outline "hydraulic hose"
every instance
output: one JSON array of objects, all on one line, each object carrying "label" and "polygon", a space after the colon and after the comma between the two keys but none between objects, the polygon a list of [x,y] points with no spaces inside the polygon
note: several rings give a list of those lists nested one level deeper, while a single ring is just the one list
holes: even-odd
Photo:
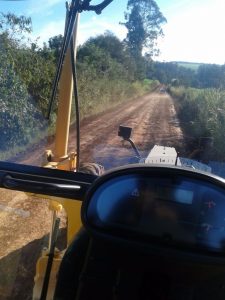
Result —
[{"label": "hydraulic hose", "polygon": [[65,29],[65,33],[63,41],[62,48],[60,55],[59,61],[57,67],[56,75],[54,79],[52,93],[48,109],[47,115],[47,119],[49,119],[52,110],[52,106],[56,96],[57,90],[58,85],[62,69],[63,64],[67,50],[71,41],[74,29],[76,18],[79,12],[85,11],[94,11],[98,14],[99,14],[114,0],[105,0],[100,3],[101,4],[94,5],[90,5],[91,0],[84,0],[83,2],[79,0],[72,0],[70,8],[68,15],[68,20],[67,25]]},{"label": "hydraulic hose", "polygon": [[[75,103],[76,121],[76,154],[77,152],[76,159],[76,171],[79,171],[80,161],[80,123],[79,104],[79,100],[77,82],[77,75],[75,59],[74,42],[72,37],[71,44],[71,54],[72,70],[74,85],[74,95]],[[78,19],[78,16],[77,17]]]},{"label": "hydraulic hose", "polygon": [[69,11],[67,25],[65,29],[65,33],[63,41],[62,48],[57,68],[56,75],[54,80],[52,93],[47,115],[47,119],[51,118],[50,117],[51,112],[53,103],[55,99],[58,85],[62,69],[63,64],[67,50],[69,46],[73,33],[76,19],[79,9],[79,0],[73,0],[71,4],[71,7]]}]

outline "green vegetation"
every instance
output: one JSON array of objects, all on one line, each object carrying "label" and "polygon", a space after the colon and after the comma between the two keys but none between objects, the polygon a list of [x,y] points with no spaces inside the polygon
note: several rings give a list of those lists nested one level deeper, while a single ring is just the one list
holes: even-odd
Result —
[{"label": "green vegetation", "polygon": [[178,66],[193,70],[197,72],[198,68],[202,65],[201,63],[197,63],[185,62],[176,62]]},{"label": "green vegetation", "polygon": [[[211,160],[225,160],[224,152],[225,146],[224,131],[225,133],[225,65],[205,64],[200,64],[197,70],[195,70],[182,66],[178,63],[155,63],[151,71],[152,77],[157,79],[161,82],[167,84],[168,88],[168,92],[172,95],[175,100],[175,106],[177,111],[181,126],[185,134],[188,147],[187,151],[195,153],[197,159],[202,159],[206,161]],[[213,140],[213,146],[211,145],[208,149],[204,151],[201,145],[201,138],[205,139],[206,137]],[[192,151],[198,149],[198,152]]]},{"label": "green vegetation", "polygon": [[[31,20],[24,17],[17,17],[11,14],[0,14],[0,21],[0,95],[1,106],[0,113],[0,129],[1,133],[0,140],[0,147],[2,154],[2,158],[6,158],[13,153],[13,148],[22,149],[32,140],[36,140],[46,128],[46,123],[41,112],[41,106],[39,102],[41,95],[35,98],[35,89],[32,94],[29,91],[32,87],[43,79],[44,74],[41,73],[44,68],[41,64],[41,59],[32,47],[28,48],[25,42],[25,35],[31,31]],[[37,78],[38,72],[43,75]],[[36,82],[31,79],[36,78]],[[37,89],[41,89],[40,85]],[[36,58],[40,59],[37,62]]]},{"label": "green vegetation", "polygon": [[[35,41],[30,42],[29,37],[31,30],[31,18],[19,17],[12,14],[0,14],[0,99],[2,103],[0,113],[0,128],[1,132],[0,143],[1,159],[7,159],[26,149],[27,145],[37,142],[52,132],[56,121],[57,101],[55,101],[50,123],[46,118],[57,61],[60,53],[63,37],[59,35],[51,38],[41,49]],[[155,89],[159,84],[157,80],[146,79],[144,58],[141,56],[136,60],[125,42],[122,42],[109,31],[104,34],[90,39],[78,49],[77,61],[78,81],[78,87],[80,99],[80,107],[81,117],[85,117],[116,105],[120,102],[134,98]]]},{"label": "green vegetation", "polygon": [[197,140],[201,137],[213,137],[214,147],[210,154],[209,158],[213,159],[217,159],[224,160],[225,138],[224,139],[225,125],[225,91],[220,90],[216,89],[199,89],[179,87],[177,88],[171,87],[169,91],[176,100],[176,107],[181,124],[186,133],[191,136]]},{"label": "green vegetation", "polygon": [[[224,146],[224,115],[225,65],[205,64],[168,63],[154,62],[151,56],[158,53],[156,42],[158,37],[163,35],[161,26],[166,20],[154,0],[129,0],[124,25],[128,31],[126,39],[122,42],[110,32],[91,38],[78,49],[77,59],[78,89],[80,100],[80,112],[82,118],[98,113],[121,102],[134,98],[154,90],[161,83],[168,85],[171,94],[177,98],[176,105],[180,120],[189,134],[197,138],[201,136],[213,136],[218,145],[217,156],[222,155],[222,150]],[[32,26],[30,18],[0,13],[0,99],[1,103],[0,116],[0,128],[1,132],[0,145],[1,159],[5,159],[25,149],[27,145],[36,142],[50,133],[52,134],[56,119],[57,105],[57,98],[55,102],[50,121],[45,120],[51,95],[52,84],[54,77],[63,39],[61,35],[52,37],[40,48],[35,41],[30,42],[29,37]],[[142,52],[147,46],[149,50],[145,53]]]},{"label": "green vegetation", "polygon": [[136,72],[137,68],[133,59],[130,54],[118,38],[108,31],[106,33],[95,38],[91,38],[78,50],[78,63],[77,67],[78,71],[78,88],[80,96],[80,106],[81,116],[87,116],[113,106],[124,100],[128,100],[129,98],[136,97],[151,91],[156,88],[159,84],[157,80],[140,80],[137,76]]},{"label": "green vegetation", "polygon": [[181,67],[176,63],[167,63],[155,62],[148,70],[148,74],[149,78],[150,76],[160,81],[160,82],[169,85],[174,83],[172,82],[176,82],[176,85],[191,86],[195,85],[195,73],[193,70],[182,67]]},{"label": "green vegetation", "polygon": [[162,14],[155,0],[128,0],[127,7],[127,11],[125,14],[125,18],[126,22],[124,24],[128,31],[128,33],[125,41],[131,53],[135,57],[141,57],[142,55],[143,48],[146,48],[149,56],[151,57],[158,54],[158,51],[156,43],[159,36],[163,36],[161,25],[167,22],[166,18]]},{"label": "green vegetation", "polygon": [[149,77],[154,78],[158,80],[162,83],[170,85],[175,78],[178,85],[181,86],[191,87],[198,88],[216,88],[225,89],[225,65],[206,64],[202,64],[198,67],[197,71],[180,65],[181,64],[173,62],[171,63],[166,63],[156,62],[150,66],[147,71]]}]

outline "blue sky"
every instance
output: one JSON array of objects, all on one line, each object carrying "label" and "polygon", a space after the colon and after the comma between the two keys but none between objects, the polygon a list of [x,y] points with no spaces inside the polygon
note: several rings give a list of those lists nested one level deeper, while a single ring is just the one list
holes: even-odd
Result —
[{"label": "blue sky", "polygon": [[[157,0],[158,5],[169,22],[163,27],[165,36],[162,40],[159,40],[158,44],[161,50],[161,55],[157,60],[173,61],[175,60],[214,63],[225,63],[225,36],[224,32],[225,24],[225,0]],[[0,11],[10,11],[19,14],[23,14],[32,17],[33,25],[33,34],[34,38],[40,37],[39,41],[40,45],[50,37],[63,32],[65,13],[65,0],[28,0],[26,1],[0,1]],[[114,0],[112,4],[99,16],[89,12],[81,15],[79,30],[79,42],[82,43],[90,36],[99,34],[107,30],[111,30],[122,40],[126,35],[126,31],[124,26],[119,25],[119,21],[123,21],[127,0]],[[95,4],[101,1],[95,0]]]}]

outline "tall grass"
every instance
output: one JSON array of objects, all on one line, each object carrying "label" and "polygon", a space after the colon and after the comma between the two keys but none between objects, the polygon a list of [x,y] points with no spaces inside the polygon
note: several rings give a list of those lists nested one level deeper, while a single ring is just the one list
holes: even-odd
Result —
[{"label": "tall grass", "polygon": [[100,80],[93,80],[82,86],[80,82],[79,86],[80,110],[81,118],[87,117],[98,113],[110,108],[114,107],[120,103],[129,100],[147,93],[153,91],[160,83],[156,80],[152,80],[136,81],[132,83],[125,81],[115,79],[110,81],[106,79]]},{"label": "tall grass", "polygon": [[225,160],[225,91],[214,89],[198,89],[179,87],[177,88],[170,88],[170,93],[175,99],[175,104],[178,115],[182,125],[187,134],[197,139],[201,137],[212,137],[214,141],[214,157],[220,159]]}]

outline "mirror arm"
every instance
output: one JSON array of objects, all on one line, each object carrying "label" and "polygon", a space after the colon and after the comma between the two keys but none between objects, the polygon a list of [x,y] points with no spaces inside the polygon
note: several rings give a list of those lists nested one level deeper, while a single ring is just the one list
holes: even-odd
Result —
[{"label": "mirror arm", "polygon": [[85,0],[81,6],[80,5],[80,10],[83,11],[93,11],[97,14],[101,14],[102,13],[102,9],[103,10],[114,0],[105,0],[103,1],[99,4],[94,5],[90,5],[91,0]]},{"label": "mirror arm", "polygon": [[124,139],[124,140],[129,142],[131,145],[135,153],[139,159],[143,159],[142,158],[139,151],[138,150],[133,141],[129,138],[130,139]]}]

